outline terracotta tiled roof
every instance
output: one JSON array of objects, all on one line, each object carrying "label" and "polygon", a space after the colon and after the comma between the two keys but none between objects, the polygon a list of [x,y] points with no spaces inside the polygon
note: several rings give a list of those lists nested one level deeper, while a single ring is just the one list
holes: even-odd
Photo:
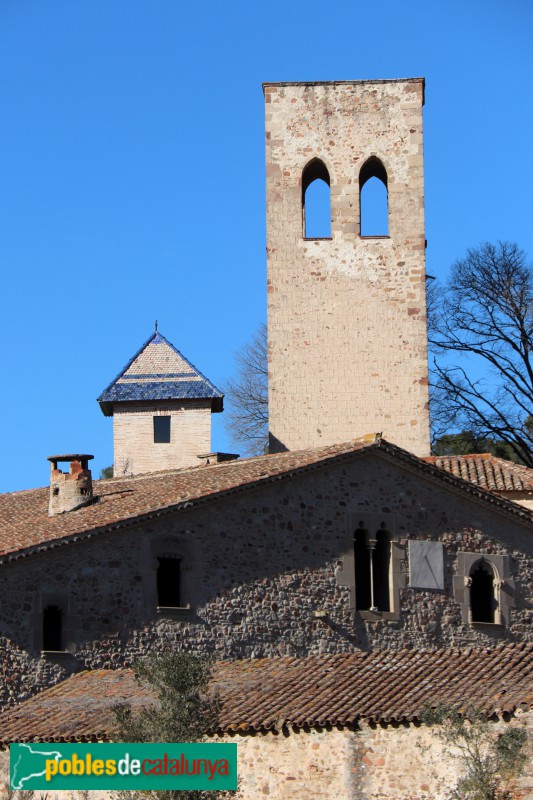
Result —
[{"label": "terracotta tiled roof", "polygon": [[427,456],[423,460],[455,476],[471,482],[489,491],[502,492],[533,492],[533,469],[515,463],[495,456],[489,453],[452,456]]},{"label": "terracotta tiled roof", "polygon": [[0,726],[0,744],[16,741],[89,741],[109,739],[113,718],[112,707],[127,702],[134,709],[147,706],[152,701],[151,694],[138,684],[131,670],[96,670],[81,672],[32,698],[0,714],[0,719],[4,719],[6,727]]},{"label": "terracotta tiled roof", "polygon": [[212,403],[212,410],[216,412],[223,410],[223,394],[164,337],[156,330],[137,352],[120,373],[98,398],[103,413],[108,416],[112,415],[115,403],[138,401],[198,399],[210,399]]},{"label": "terracotta tiled roof", "polygon": [[217,679],[224,702],[221,718],[221,729],[253,730],[279,728],[282,721],[289,726],[353,724],[362,719],[386,722],[417,719],[426,705],[444,702],[462,710],[474,705],[489,714],[512,712],[519,706],[530,707],[533,703],[533,644],[518,644],[489,649],[444,650],[426,651],[407,650],[296,658],[284,658],[222,663],[219,667]]},{"label": "terracotta tiled roof", "polygon": [[[304,658],[274,658],[219,663],[215,669],[213,685],[221,700],[220,730],[250,732],[303,726],[354,725],[361,719],[386,722],[413,720],[419,718],[426,704],[446,703],[463,711],[474,706],[489,714],[513,713],[517,708],[528,709],[533,705],[533,644],[509,644],[490,649],[358,652],[342,655],[327,655]],[[112,738],[113,722],[112,707],[121,702],[132,702],[134,707],[153,702],[153,697],[140,687],[129,670],[81,672],[0,715],[0,741],[5,744],[11,741],[98,740]]]},{"label": "terracotta tiled roof", "polygon": [[136,523],[140,520],[180,510],[230,494],[289,477],[296,473],[322,468],[331,463],[357,457],[371,451],[394,461],[429,478],[474,495],[529,525],[533,522],[532,512],[452,475],[381,439],[363,439],[320,448],[288,452],[198,467],[95,482],[93,504],[65,514],[48,517],[49,488],[44,488],[0,495],[0,561],[73,542],[106,531]]},{"label": "terracotta tiled roof", "polygon": [[33,549],[45,545],[52,546],[97,532],[136,521],[139,517],[159,515],[171,510],[188,507],[199,502],[264,481],[268,481],[300,469],[325,463],[342,454],[351,454],[368,446],[364,443],[351,443],[311,450],[291,452],[211,465],[94,482],[94,503],[69,513],[48,517],[49,488],[0,495],[0,557]]}]

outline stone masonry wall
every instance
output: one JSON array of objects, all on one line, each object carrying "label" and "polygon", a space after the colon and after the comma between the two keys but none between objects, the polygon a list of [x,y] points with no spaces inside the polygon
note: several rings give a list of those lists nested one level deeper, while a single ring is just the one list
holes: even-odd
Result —
[{"label": "stone masonry wall", "polygon": [[[418,455],[429,455],[428,379],[426,321],[422,103],[423,79],[315,84],[269,84],[264,87],[266,115],[269,391],[271,451],[299,449],[344,441],[380,430],[385,438]],[[380,158],[388,174],[389,236],[372,238],[359,236],[359,171],[371,155]],[[302,218],[302,172],[315,156],[324,162],[331,179],[331,239],[304,239]]]},{"label": "stone masonry wall", "polygon": [[[442,744],[434,729],[410,724],[381,726],[363,723],[357,731],[337,729],[274,733],[252,736],[236,736],[232,738],[238,742],[239,774],[242,781],[237,800],[254,800],[259,797],[267,797],[271,800],[307,800],[311,796],[318,800],[447,800],[461,773],[461,767],[457,760],[444,754]],[[531,796],[533,781],[527,765],[525,774],[512,785],[510,797],[514,800]],[[494,725],[495,737],[509,725],[501,721]],[[514,726],[524,725],[527,721],[523,718],[511,720]],[[529,747],[533,744],[530,718]]]},{"label": "stone masonry wall", "polygon": [[[180,401],[157,404],[143,404],[131,403],[124,407],[119,405],[115,407],[113,418],[114,442],[114,474],[117,476],[143,473],[199,465],[197,455],[211,451],[211,402],[207,401]],[[171,416],[171,443],[154,443],[153,416]]]},{"label": "stone masonry wall", "polygon": [[[442,744],[434,729],[409,724],[380,726],[363,723],[358,730],[331,729],[271,732],[253,735],[236,735],[221,740],[237,742],[239,787],[235,800],[257,800],[262,797],[271,800],[347,800],[447,800],[460,774],[460,766],[456,760],[444,754]],[[524,775],[511,785],[510,800],[525,800],[533,791],[533,778],[528,761]],[[0,800],[8,800],[7,787],[9,769],[8,754],[6,750],[0,754]],[[498,722],[494,724],[494,734],[502,733],[508,724],[519,726],[529,723],[529,746],[533,743],[530,714],[513,719],[510,723]],[[91,791],[88,796],[79,793],[79,800],[105,800],[109,793]],[[50,800],[58,800],[52,792]],[[78,800],[74,792],[70,800]]]},{"label": "stone masonry wall", "polygon": [[[205,505],[26,558],[0,567],[0,639],[1,705],[28,697],[37,689],[55,683],[74,669],[127,666],[139,657],[160,648],[212,653],[218,658],[268,657],[404,647],[493,646],[503,640],[533,640],[533,540],[531,528],[514,522],[496,510],[401,468],[385,457],[372,455],[335,465]],[[350,592],[337,579],[353,537],[354,520],[363,512],[385,513],[395,522],[395,545],[401,553],[400,567],[403,578],[396,618],[379,613],[369,616],[352,610]],[[507,556],[510,574],[502,589],[511,596],[506,625],[465,623],[453,591],[459,552]],[[444,589],[438,590],[409,589],[409,540],[414,540],[442,541],[444,549]],[[158,555],[173,555],[181,559],[182,608],[171,611],[157,609],[156,572]],[[68,635],[66,655],[41,657],[39,637],[42,626],[42,608],[49,602],[59,603],[64,609]],[[325,611],[327,619],[315,617],[317,610]]]}]

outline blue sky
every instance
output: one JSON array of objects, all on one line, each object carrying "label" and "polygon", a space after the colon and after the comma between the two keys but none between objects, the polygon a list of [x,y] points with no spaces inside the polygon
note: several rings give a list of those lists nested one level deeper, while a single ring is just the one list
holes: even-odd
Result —
[{"label": "blue sky", "polygon": [[[162,333],[218,386],[233,372],[233,355],[265,317],[265,210],[262,81],[335,80],[426,76],[425,157],[428,274],[444,275],[452,261],[483,240],[515,240],[533,257],[531,184],[533,180],[532,32],[533,6],[529,0],[475,0],[445,3],[335,0],[328,3],[305,0],[183,3],[173,0],[0,0],[0,266],[2,277],[1,349],[4,375],[0,417],[2,449],[0,492],[47,484],[49,454],[76,451],[95,453],[94,472],[112,462],[112,420],[103,416],[95,399],[152,332],[155,318]],[[213,449],[229,449],[220,415],[214,416]]]}]

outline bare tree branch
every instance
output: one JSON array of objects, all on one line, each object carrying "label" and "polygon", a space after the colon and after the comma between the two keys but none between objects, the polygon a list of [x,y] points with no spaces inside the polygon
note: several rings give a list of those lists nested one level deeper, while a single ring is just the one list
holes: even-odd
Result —
[{"label": "bare tree branch", "polygon": [[257,455],[266,453],[268,446],[268,377],[267,332],[266,325],[262,324],[251,341],[242,348],[236,355],[237,368],[235,377],[229,380],[226,387],[227,415],[225,419],[226,428],[235,446],[246,455]]},{"label": "bare tree branch", "polygon": [[435,283],[428,287],[429,341],[434,354],[431,388],[433,436],[437,439],[454,431],[468,431],[476,440],[496,440],[507,444],[517,460],[533,467],[533,265],[527,263],[525,253],[515,244],[500,241],[497,245],[487,243],[468,251],[466,257],[453,265],[448,283],[443,287]]}]

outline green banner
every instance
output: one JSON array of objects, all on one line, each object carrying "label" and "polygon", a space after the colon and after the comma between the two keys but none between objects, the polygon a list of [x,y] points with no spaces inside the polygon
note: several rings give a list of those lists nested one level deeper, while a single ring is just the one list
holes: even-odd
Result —
[{"label": "green banner", "polygon": [[15,790],[147,790],[168,789],[237,790],[237,743],[188,743],[110,744],[16,743],[10,745],[10,774],[11,788]]}]

